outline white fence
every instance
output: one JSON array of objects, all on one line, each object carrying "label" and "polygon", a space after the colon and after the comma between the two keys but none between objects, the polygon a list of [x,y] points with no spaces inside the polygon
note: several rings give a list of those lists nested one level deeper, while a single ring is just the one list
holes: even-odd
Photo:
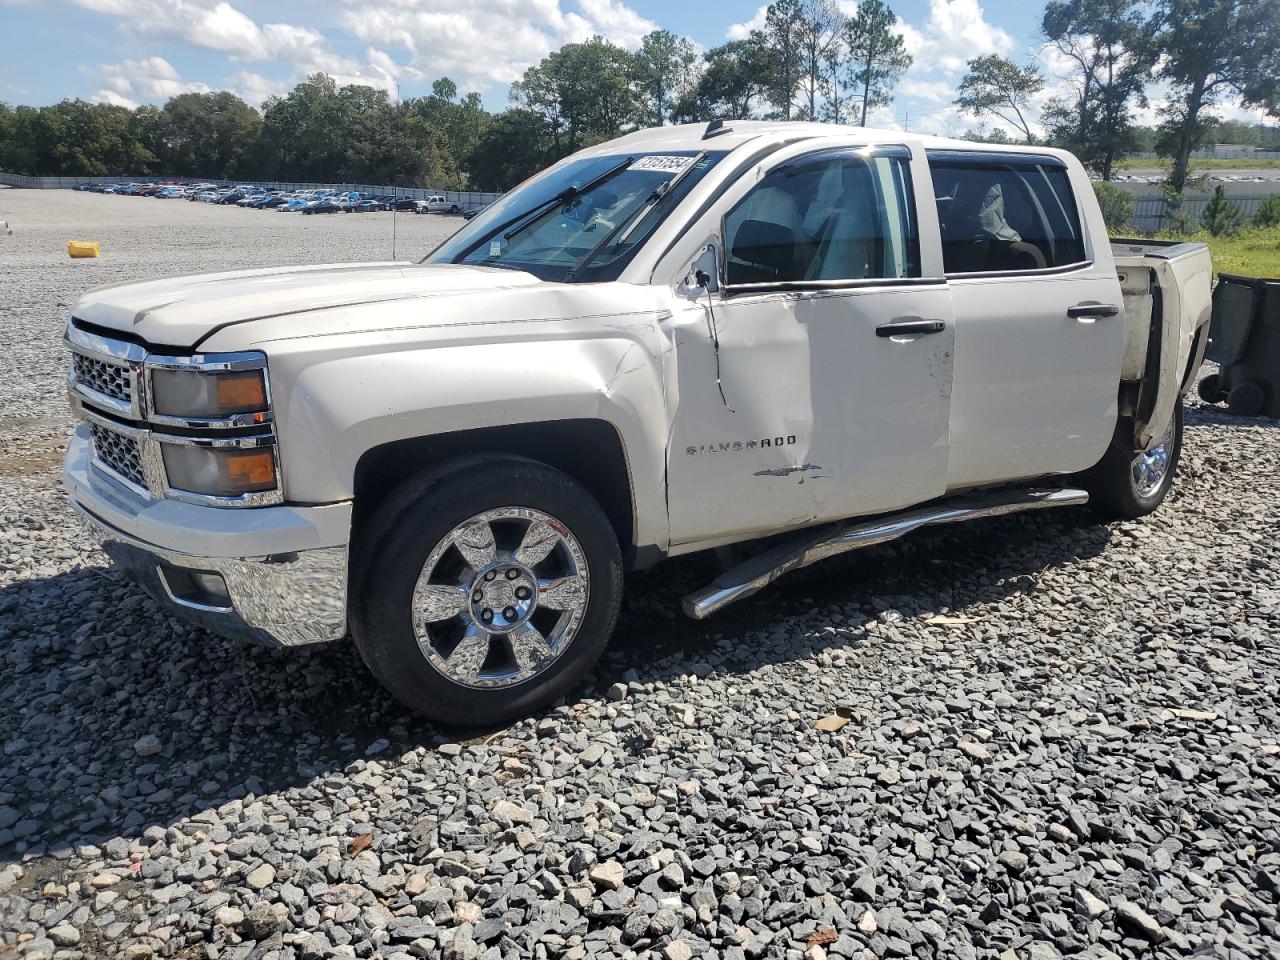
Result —
[{"label": "white fence", "polygon": [[[1280,151],[1250,150],[1239,151],[1229,150],[1220,150],[1216,151],[1212,148],[1204,148],[1191,151],[1190,160],[1230,160],[1239,162],[1242,168],[1247,168],[1249,161],[1268,160],[1280,160]],[[1153,152],[1137,152],[1129,155],[1128,159],[1156,160],[1161,159],[1166,160],[1170,158]]]},{"label": "white fence", "polygon": [[[288,190],[332,189],[345,192],[354,191],[375,195],[396,195],[424,200],[427,196],[444,196],[447,203],[456,203],[462,211],[479,208],[499,198],[501,193],[440,190],[436,189],[359,183],[326,183],[239,181],[195,178],[183,178],[184,182],[214,183],[220,186],[255,185],[269,189]],[[172,178],[150,177],[33,177],[0,172],[0,183],[19,188],[36,189],[72,189],[84,183],[102,183],[155,182]]]}]

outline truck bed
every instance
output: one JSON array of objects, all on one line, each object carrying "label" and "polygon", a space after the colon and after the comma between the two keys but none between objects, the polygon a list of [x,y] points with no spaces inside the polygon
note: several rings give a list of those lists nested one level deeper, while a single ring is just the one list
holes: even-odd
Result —
[{"label": "truck bed", "polygon": [[1137,385],[1134,414],[1136,447],[1142,449],[1165,430],[1190,380],[1186,375],[1192,364],[1197,365],[1206,345],[1212,298],[1212,261],[1207,245],[1195,242],[1123,238],[1110,241],[1124,297],[1125,341],[1122,380]]}]

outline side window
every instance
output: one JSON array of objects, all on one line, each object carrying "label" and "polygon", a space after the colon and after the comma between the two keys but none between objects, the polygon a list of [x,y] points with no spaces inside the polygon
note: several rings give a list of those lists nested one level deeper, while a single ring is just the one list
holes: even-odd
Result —
[{"label": "side window", "polygon": [[789,162],[765,176],[723,219],[729,286],[916,277],[920,274],[917,231],[907,159],[897,156],[862,156],[846,151],[824,151]]},{"label": "side window", "polygon": [[1057,163],[992,154],[990,158],[956,158],[929,156],[942,239],[944,269],[948,274],[1032,270],[1065,266],[1085,261],[1083,236],[1067,170]]}]

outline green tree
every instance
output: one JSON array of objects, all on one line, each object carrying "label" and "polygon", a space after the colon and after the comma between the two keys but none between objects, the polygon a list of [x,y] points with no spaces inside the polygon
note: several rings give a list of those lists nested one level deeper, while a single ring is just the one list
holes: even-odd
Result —
[{"label": "green tree", "polygon": [[430,96],[405,101],[402,109],[403,123],[402,141],[397,148],[399,158],[404,164],[404,175],[416,183],[427,183],[442,189],[464,189],[469,182],[466,164],[490,122],[490,116],[484,109],[478,93],[470,92],[457,101],[458,88],[448,77],[434,81]]},{"label": "green tree", "polygon": [[1192,232],[1192,223],[1190,214],[1185,210],[1185,200],[1183,192],[1175,189],[1171,183],[1165,182],[1162,187],[1162,191],[1165,203],[1160,222],[1160,228],[1172,233],[1185,235]]},{"label": "green tree", "polygon": [[136,137],[131,125],[133,111],[119,106],[88,103],[82,100],[65,100],[59,103],[26,113],[31,108],[20,108],[16,124],[20,135],[27,142],[19,149],[28,156],[32,172],[44,175],[87,176],[145,174],[151,170],[157,159]]},{"label": "green tree", "polygon": [[1172,86],[1174,96],[1164,113],[1160,148],[1174,158],[1169,183],[1181,192],[1187,179],[1191,151],[1200,144],[1214,123],[1210,110],[1222,96],[1234,96],[1247,105],[1280,116],[1280,0],[1158,0],[1156,43],[1161,53],[1157,76]]},{"label": "green tree", "polygon": [[829,68],[832,53],[842,47],[842,31],[847,18],[836,0],[803,0],[801,11],[800,36],[801,73],[800,84],[801,106],[805,119],[818,120],[823,112],[819,103],[829,102],[834,91]]},{"label": "green tree", "polygon": [[1099,202],[1104,221],[1109,232],[1115,233],[1130,225],[1136,210],[1136,199],[1132,192],[1114,184],[1104,181],[1094,181],[1093,188]]},{"label": "green tree", "polygon": [[1259,205],[1251,221],[1252,226],[1262,228],[1280,226],[1280,195],[1272,195],[1263,199]]},{"label": "green tree", "polygon": [[976,117],[991,116],[1017,128],[1026,143],[1033,143],[1035,139],[1031,127],[1031,100],[1044,89],[1045,81],[1038,68],[1033,63],[1023,67],[1004,57],[993,54],[970,59],[967,64],[968,71],[961,82],[955,103],[964,112]]},{"label": "green tree", "polygon": [[433,82],[432,87],[432,96],[440,100],[447,102],[452,102],[458,96],[458,89],[456,83],[447,77],[441,77]]},{"label": "green tree", "polygon": [[801,81],[803,58],[802,43],[805,30],[804,15],[800,0],[778,0],[767,7],[764,28],[752,32],[751,38],[765,54],[769,70],[764,79],[767,100],[774,106],[778,118],[791,121],[794,108],[794,100]]},{"label": "green tree", "polygon": [[960,139],[973,142],[1007,144],[1013,142],[1011,137],[1004,129],[997,127],[988,130],[985,126],[978,129],[968,129],[961,135]]},{"label": "green tree", "polygon": [[903,36],[893,31],[898,19],[891,9],[879,0],[865,0],[845,25],[844,40],[848,50],[847,85],[854,89],[856,102],[860,103],[859,124],[866,127],[868,109],[892,103],[893,90],[901,76],[913,61],[906,51]]},{"label": "green tree", "polygon": [[756,103],[766,99],[768,83],[769,57],[758,37],[730,42],[707,51],[703,58],[703,69],[692,91],[674,108],[675,119],[687,122],[708,121],[712,119],[745,119],[753,116]]},{"label": "green tree", "polygon": [[1046,111],[1053,141],[1069,148],[1106,180],[1111,180],[1116,161],[1133,150],[1136,142],[1132,120],[1132,106],[1145,104],[1145,87],[1157,50],[1150,42],[1151,24],[1147,17],[1145,0],[1049,0],[1042,21],[1043,34],[1075,67],[1075,102],[1059,102]]},{"label": "green tree", "polygon": [[634,58],[634,75],[640,94],[642,115],[646,123],[661,125],[670,118],[676,105],[688,95],[693,83],[693,68],[697,61],[698,55],[691,41],[665,30],[655,30],[645,36]]},{"label": "green tree", "polygon": [[262,118],[256,111],[234,94],[225,91],[212,93],[184,93],[170,99],[160,113],[160,135],[164,144],[159,150],[166,174],[220,178],[234,175],[243,153],[256,141],[262,126]]},{"label": "green tree", "polygon": [[1243,215],[1239,206],[1228,199],[1223,186],[1220,184],[1215,187],[1214,192],[1202,213],[1200,220],[1201,226],[1213,236],[1229,235],[1238,231],[1243,222]]},{"label": "green tree", "polygon": [[544,167],[548,163],[545,117],[530,110],[510,109],[493,117],[467,160],[473,188],[485,191],[502,191],[509,190]]},{"label": "green tree", "polygon": [[582,147],[608,138],[635,124],[640,110],[631,81],[631,54],[596,35],[585,42],[567,44],[527,70],[511,88],[511,99],[520,108],[542,115],[552,147],[551,155],[557,159]]}]

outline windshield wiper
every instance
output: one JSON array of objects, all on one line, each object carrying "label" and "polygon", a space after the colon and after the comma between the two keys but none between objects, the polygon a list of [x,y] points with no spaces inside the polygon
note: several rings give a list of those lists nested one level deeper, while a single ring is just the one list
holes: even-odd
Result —
[{"label": "windshield wiper", "polygon": [[588,265],[600,251],[606,247],[621,232],[618,243],[623,243],[634,229],[678,184],[707,155],[707,151],[702,151],[691,158],[691,162],[673,177],[659,184],[632,216],[622,221],[611,230],[581,258],[574,265],[565,276],[564,282],[572,282],[578,272]]},{"label": "windshield wiper", "polygon": [[623,161],[603,172],[580,187],[570,186],[531,208],[504,221],[487,232],[453,258],[452,263],[459,263],[477,249],[505,230],[504,239],[508,239],[518,233],[530,222],[545,210],[557,204],[562,203],[581,193],[587,192],[626,169],[634,161],[635,157],[627,157]]}]

